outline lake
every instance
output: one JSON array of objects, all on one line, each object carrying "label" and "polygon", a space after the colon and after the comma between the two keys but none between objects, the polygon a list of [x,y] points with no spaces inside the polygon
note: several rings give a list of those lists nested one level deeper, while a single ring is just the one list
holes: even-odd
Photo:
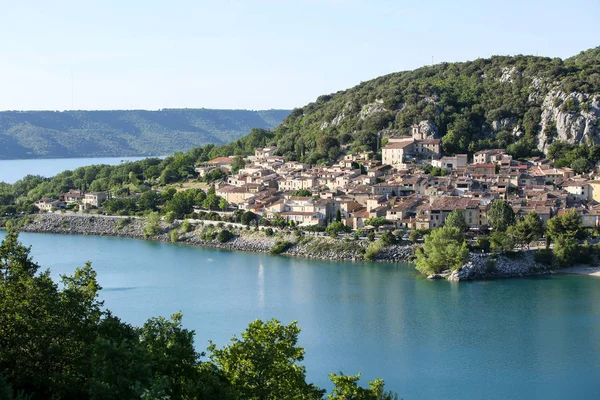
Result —
[{"label": "lake", "polygon": [[0,182],[13,183],[29,174],[34,175],[40,175],[46,177],[51,177],[65,170],[73,170],[80,167],[97,164],[101,164],[116,165],[122,162],[135,161],[143,159],[148,157],[107,157],[103,158],[71,158],[49,159],[6,160],[0,160]]},{"label": "lake", "polygon": [[183,311],[185,327],[196,330],[197,350],[204,350],[211,338],[219,345],[225,345],[232,335],[241,333],[251,320],[277,318],[287,323],[297,319],[302,329],[300,344],[306,348],[305,363],[310,381],[330,390],[327,373],[343,371],[348,374],[363,373],[364,382],[378,376],[404,399],[588,399],[600,397],[600,279],[581,276],[559,276],[462,283],[425,280],[406,264],[328,262],[199,248],[182,245],[106,237],[21,234],[22,242],[31,246],[34,259],[44,267],[51,268],[53,277],[69,273],[89,259],[97,271],[106,307],[128,322],[140,325],[149,317]]}]

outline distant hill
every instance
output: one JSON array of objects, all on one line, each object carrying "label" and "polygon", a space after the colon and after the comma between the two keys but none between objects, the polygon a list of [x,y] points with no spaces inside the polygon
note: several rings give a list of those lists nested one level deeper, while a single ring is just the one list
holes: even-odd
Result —
[{"label": "distant hill", "polygon": [[0,159],[126,156],[165,155],[208,144],[225,144],[248,134],[252,128],[270,129],[280,124],[283,119],[289,115],[290,111],[284,110],[251,111],[245,110],[179,109],[164,109],[156,111],[134,110],[96,111],[8,111],[0,112]]}]

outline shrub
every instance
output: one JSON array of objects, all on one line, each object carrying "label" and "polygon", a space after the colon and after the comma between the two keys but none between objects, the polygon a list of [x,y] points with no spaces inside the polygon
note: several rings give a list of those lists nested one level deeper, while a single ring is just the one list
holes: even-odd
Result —
[{"label": "shrub", "polygon": [[281,254],[288,250],[292,245],[292,243],[288,241],[278,241],[270,251],[270,254],[275,255]]},{"label": "shrub", "polygon": [[374,260],[380,252],[381,250],[381,246],[380,242],[377,241],[370,244],[367,248],[364,256],[366,260]]},{"label": "shrub", "polygon": [[419,239],[420,238],[420,234],[415,230],[411,230],[409,234],[409,241],[413,243],[416,243]]},{"label": "shrub", "polygon": [[493,258],[490,258],[486,259],[484,266],[486,273],[491,273],[496,272],[497,267],[496,260],[492,259]]},{"label": "shrub", "polygon": [[556,267],[562,268],[567,266],[571,264],[573,260],[576,260],[579,252],[579,247],[575,239],[563,234],[556,238],[553,250],[554,254],[554,263]]},{"label": "shrub", "polygon": [[165,220],[165,222],[169,223],[169,224],[174,222],[176,218],[176,216],[175,212],[171,211],[170,211],[166,213],[164,218]]},{"label": "shrub", "polygon": [[160,233],[161,229],[160,228],[160,218],[158,212],[152,212],[147,215],[144,230],[144,237],[148,238],[149,237],[154,236]]},{"label": "shrub", "polygon": [[269,227],[270,228],[266,228],[264,232],[265,232],[265,235],[270,237],[270,235],[271,237],[274,233],[273,229]]},{"label": "shrub", "polygon": [[490,241],[488,237],[482,236],[483,237],[478,237],[475,244],[476,248],[485,252],[489,252],[490,248]]},{"label": "shrub", "polygon": [[181,226],[180,228],[182,233],[187,233],[191,231],[192,230],[192,226],[190,222],[188,221],[184,221]]},{"label": "shrub", "polygon": [[175,243],[176,242],[179,240],[179,231],[176,229],[172,229],[169,233],[169,235],[171,242]]},{"label": "shrub", "polygon": [[223,243],[225,243],[231,240],[234,236],[229,230],[225,229],[223,229],[218,233],[217,238],[218,242]]},{"label": "shrub", "polygon": [[370,232],[367,236],[368,240],[372,242],[375,240],[375,234],[374,232]]},{"label": "shrub", "polygon": [[383,233],[380,239],[382,244],[385,246],[389,246],[397,243],[397,239],[391,232],[387,231]]},{"label": "shrub", "polygon": [[213,241],[216,237],[216,233],[212,227],[210,226],[205,226],[199,236],[201,240],[206,241]]},{"label": "shrub", "polygon": [[536,263],[539,263],[545,265],[551,265],[552,261],[552,252],[548,249],[538,249],[534,254],[534,258]]},{"label": "shrub", "polygon": [[121,230],[133,221],[132,220],[131,218],[121,218],[117,223],[116,228],[117,230]]},{"label": "shrub", "polygon": [[351,232],[351,228],[350,227],[345,225],[341,222],[334,222],[327,226],[326,230],[327,234],[333,237],[335,237],[340,233],[346,233]]}]

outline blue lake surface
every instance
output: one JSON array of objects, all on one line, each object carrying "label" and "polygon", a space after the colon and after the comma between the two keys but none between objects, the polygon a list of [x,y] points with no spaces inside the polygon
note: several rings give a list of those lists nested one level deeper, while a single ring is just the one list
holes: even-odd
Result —
[{"label": "blue lake surface", "polygon": [[34,175],[40,175],[46,177],[51,177],[65,170],[72,170],[84,166],[99,164],[117,165],[123,162],[140,160],[147,157],[107,157],[103,158],[70,158],[48,159],[9,160],[0,160],[0,182],[13,183],[29,174]]},{"label": "blue lake surface", "polygon": [[327,376],[329,372],[363,373],[364,382],[379,377],[404,400],[433,399],[600,399],[600,279],[580,276],[558,276],[530,279],[511,279],[486,282],[454,283],[422,279],[410,265],[401,264],[329,262],[225,251],[121,238],[40,234],[21,234],[21,240],[32,247],[33,258],[57,278],[90,260],[97,271],[105,306],[128,322],[140,325],[149,317],[183,311],[185,327],[195,330],[198,351],[206,349],[209,338],[224,346],[234,334],[242,332],[251,320],[276,318],[286,323],[297,319],[301,327],[300,344],[306,348],[305,363],[310,381],[331,390]]}]

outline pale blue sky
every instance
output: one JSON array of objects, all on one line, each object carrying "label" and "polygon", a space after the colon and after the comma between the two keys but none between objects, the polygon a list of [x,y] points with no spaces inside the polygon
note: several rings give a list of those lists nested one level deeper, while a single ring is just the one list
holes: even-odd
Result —
[{"label": "pale blue sky", "polygon": [[[320,95],[351,87],[365,80],[396,71],[416,68],[434,61],[462,61],[499,54],[533,54],[567,57],[600,44],[597,21],[600,15],[600,1],[516,0],[489,1],[461,0],[400,1],[383,0],[250,0],[180,1],[176,0],[30,1],[0,1],[0,110],[31,109],[78,109],[151,109],[180,107],[197,108],[291,108],[304,105]],[[71,75],[74,83],[74,95],[72,99]]]}]

